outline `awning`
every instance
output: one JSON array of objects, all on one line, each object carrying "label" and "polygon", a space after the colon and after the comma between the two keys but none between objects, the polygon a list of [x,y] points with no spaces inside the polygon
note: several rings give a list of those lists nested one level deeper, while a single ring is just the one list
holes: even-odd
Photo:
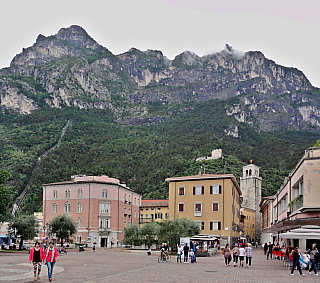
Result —
[{"label": "awning", "polygon": [[200,235],[196,235],[190,238],[190,240],[203,241],[214,241],[218,239],[218,238],[213,235],[209,235],[199,234]]},{"label": "awning", "polygon": [[320,226],[311,225],[307,225],[305,226],[301,226],[301,228],[293,229],[285,233],[279,234],[279,238],[280,237],[287,239],[320,239]]}]

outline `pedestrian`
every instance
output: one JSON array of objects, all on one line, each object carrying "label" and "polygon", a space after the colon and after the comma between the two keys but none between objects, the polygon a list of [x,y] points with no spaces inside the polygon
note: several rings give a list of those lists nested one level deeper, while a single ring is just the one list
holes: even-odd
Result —
[{"label": "pedestrian", "polygon": [[[44,252],[39,242],[35,242],[35,247],[30,250],[29,260],[30,264],[33,263],[34,275],[34,281],[40,280],[41,267],[41,263],[45,258]],[[37,272],[38,270],[38,274],[37,276]]]},{"label": "pedestrian", "polygon": [[222,254],[224,255],[225,263],[226,266],[230,266],[231,256],[231,251],[229,247],[229,244],[226,244],[225,248],[223,249]]},{"label": "pedestrian", "polygon": [[95,252],[96,247],[94,243],[93,246],[93,252]]},{"label": "pedestrian", "polygon": [[265,256],[267,253],[268,249],[268,245],[266,242],[263,246],[264,254]]},{"label": "pedestrian", "polygon": [[242,244],[239,249],[239,262],[240,266],[244,267],[243,266],[245,253],[245,250]]},{"label": "pedestrian", "polygon": [[50,241],[49,246],[46,250],[45,255],[45,259],[48,270],[48,274],[49,282],[53,281],[52,280],[52,278],[53,268],[56,262],[57,260],[58,262],[58,252],[56,248],[54,246],[53,242],[51,242]]},{"label": "pedestrian", "polygon": [[294,270],[297,265],[298,272],[299,270],[300,275],[304,276],[306,274],[303,274],[301,270],[299,258],[300,258],[300,251],[299,247],[296,247],[293,252],[293,265],[291,271],[291,275],[294,275]]},{"label": "pedestrian", "polygon": [[176,245],[178,246],[177,249],[178,249],[177,252],[177,262],[180,262],[181,264],[181,257],[183,249],[181,246],[182,245]]},{"label": "pedestrian", "polygon": [[246,265],[247,269],[249,267],[251,267],[252,257],[252,248],[250,243],[249,242],[246,246],[245,250],[246,258]]},{"label": "pedestrian", "polygon": [[232,251],[233,255],[233,259],[234,267],[236,267],[238,262],[239,252],[238,244],[236,242],[235,246]]},{"label": "pedestrian", "polygon": [[267,244],[267,250],[268,248],[267,253],[267,261],[268,259],[270,254],[270,258],[272,259],[273,245],[270,241],[268,246]]},{"label": "pedestrian", "polygon": [[193,242],[193,247],[194,257],[194,261],[196,264],[196,252],[198,244],[195,242]]},{"label": "pedestrian", "polygon": [[186,243],[183,249],[184,253],[184,263],[188,263],[188,258],[189,248],[187,243]]},{"label": "pedestrian", "polygon": [[317,272],[317,268],[315,260],[315,256],[318,255],[318,251],[315,244],[312,244],[311,250],[310,248],[307,252],[310,256],[310,265],[311,263],[309,270],[309,274],[311,275],[312,268],[314,270],[315,276],[318,276]]}]

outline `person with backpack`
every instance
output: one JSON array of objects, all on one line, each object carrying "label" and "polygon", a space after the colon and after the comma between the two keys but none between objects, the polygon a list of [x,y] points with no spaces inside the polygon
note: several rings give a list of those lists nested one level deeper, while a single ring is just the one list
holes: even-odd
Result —
[{"label": "person with backpack", "polygon": [[223,249],[222,254],[224,255],[225,263],[226,266],[230,266],[231,256],[231,251],[229,247],[229,244],[226,244],[226,247]]},{"label": "person with backpack", "polygon": [[[41,266],[41,262],[44,261],[45,257],[44,252],[39,242],[35,242],[35,247],[30,250],[29,261],[31,263],[33,263],[34,273],[34,281],[40,280]],[[37,276],[37,272],[38,270],[38,274]]]},{"label": "person with backpack", "polygon": [[234,267],[236,267],[238,262],[239,252],[238,244],[236,242],[235,246],[232,251],[233,255],[233,259]]}]

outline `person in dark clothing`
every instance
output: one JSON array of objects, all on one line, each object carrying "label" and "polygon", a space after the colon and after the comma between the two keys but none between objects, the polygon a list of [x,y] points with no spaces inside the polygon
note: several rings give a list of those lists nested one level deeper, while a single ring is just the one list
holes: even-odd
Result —
[{"label": "person in dark clothing", "polygon": [[267,254],[267,261],[269,257],[269,254],[271,259],[272,259],[273,246],[275,246],[270,242],[269,242]]},{"label": "person in dark clothing", "polygon": [[268,244],[266,243],[265,243],[263,248],[264,250],[264,255],[268,254],[267,253],[268,248]]},{"label": "person in dark clothing", "polygon": [[293,252],[293,265],[291,271],[291,275],[294,275],[294,270],[297,265],[298,272],[299,270],[300,275],[304,276],[306,274],[303,274],[301,270],[299,258],[300,258],[300,251],[299,247],[296,247]]},{"label": "person in dark clothing", "polygon": [[187,243],[186,243],[183,249],[184,253],[184,263],[188,263],[188,258],[189,248]]}]

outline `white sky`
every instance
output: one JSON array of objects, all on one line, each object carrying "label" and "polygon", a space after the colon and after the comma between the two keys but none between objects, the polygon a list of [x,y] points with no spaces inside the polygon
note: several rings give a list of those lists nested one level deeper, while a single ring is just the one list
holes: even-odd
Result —
[{"label": "white sky", "polygon": [[14,56],[33,44],[40,33],[46,36],[56,34],[60,28],[76,24],[81,26],[100,44],[106,47],[114,54],[126,52],[132,47],[142,50],[152,49],[161,50],[168,58],[172,59],[177,55],[186,50],[192,51],[201,56],[208,53],[222,50],[227,42],[236,49],[244,51],[259,50],[268,58],[284,66],[295,67],[303,71],[314,86],[320,87],[320,0],[184,0],[93,0],[89,1],[77,0],[58,0],[52,1],[28,0],[16,0],[8,1],[2,0],[0,8],[0,68],[7,67]]}]

